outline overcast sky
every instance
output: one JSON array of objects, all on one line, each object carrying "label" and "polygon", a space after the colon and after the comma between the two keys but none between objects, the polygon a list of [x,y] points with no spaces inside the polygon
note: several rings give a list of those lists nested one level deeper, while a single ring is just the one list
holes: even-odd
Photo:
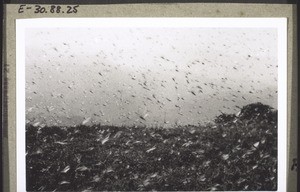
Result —
[{"label": "overcast sky", "polygon": [[28,121],[49,124],[66,125],[82,123],[96,123],[120,125],[144,124],[150,126],[160,125],[171,126],[175,124],[183,125],[204,123],[223,113],[235,113],[239,111],[239,107],[256,102],[261,102],[277,109],[277,29],[207,28],[102,28],[42,28],[40,29],[27,29],[26,34],[26,116]]}]

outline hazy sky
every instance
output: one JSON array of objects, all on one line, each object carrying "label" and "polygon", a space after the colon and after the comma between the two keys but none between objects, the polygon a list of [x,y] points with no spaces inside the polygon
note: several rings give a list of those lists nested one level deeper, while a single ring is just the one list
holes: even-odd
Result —
[{"label": "hazy sky", "polygon": [[84,123],[95,123],[125,125],[141,124],[152,125],[196,124],[211,120],[222,112],[227,113],[235,113],[239,111],[239,107],[255,102],[261,102],[277,109],[277,29],[207,28],[96,28],[37,28],[26,30],[26,116],[28,121],[62,125]]}]

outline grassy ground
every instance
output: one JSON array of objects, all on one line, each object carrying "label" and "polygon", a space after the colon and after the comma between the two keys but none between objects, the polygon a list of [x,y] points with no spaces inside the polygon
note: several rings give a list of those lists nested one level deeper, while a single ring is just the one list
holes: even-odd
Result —
[{"label": "grassy ground", "polygon": [[138,127],[120,127],[96,125],[92,126],[62,127],[35,127],[31,125],[26,126],[27,191],[139,191],[143,190],[170,191],[231,190],[277,190],[277,115],[268,111],[247,114],[246,108],[241,116],[229,115],[220,115],[213,124],[200,127],[188,126],[169,129]]}]

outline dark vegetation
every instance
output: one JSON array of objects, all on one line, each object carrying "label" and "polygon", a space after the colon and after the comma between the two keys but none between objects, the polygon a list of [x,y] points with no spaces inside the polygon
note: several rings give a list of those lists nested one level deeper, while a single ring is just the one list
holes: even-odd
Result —
[{"label": "dark vegetation", "polygon": [[96,125],[92,126],[62,127],[35,127],[31,125],[26,125],[27,177],[27,190],[32,191],[145,191],[153,190],[164,191],[235,190],[277,190],[277,112],[266,105],[255,103],[243,107],[238,115],[231,115],[223,114],[217,117],[212,124],[198,127],[192,126],[178,127],[170,129],[138,127],[121,127]]}]

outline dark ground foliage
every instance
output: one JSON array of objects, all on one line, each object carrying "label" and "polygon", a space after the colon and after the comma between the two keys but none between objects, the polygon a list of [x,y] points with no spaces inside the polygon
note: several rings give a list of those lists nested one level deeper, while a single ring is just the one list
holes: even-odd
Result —
[{"label": "dark ground foliage", "polygon": [[239,115],[229,115],[223,114],[217,117],[213,124],[199,127],[191,126],[178,127],[170,129],[138,127],[121,127],[96,125],[92,126],[60,127],[35,127],[31,125],[26,125],[26,147],[27,191],[148,191],[152,190],[161,191],[169,191],[232,190],[277,190],[277,113],[268,106],[258,103],[243,106]]}]

